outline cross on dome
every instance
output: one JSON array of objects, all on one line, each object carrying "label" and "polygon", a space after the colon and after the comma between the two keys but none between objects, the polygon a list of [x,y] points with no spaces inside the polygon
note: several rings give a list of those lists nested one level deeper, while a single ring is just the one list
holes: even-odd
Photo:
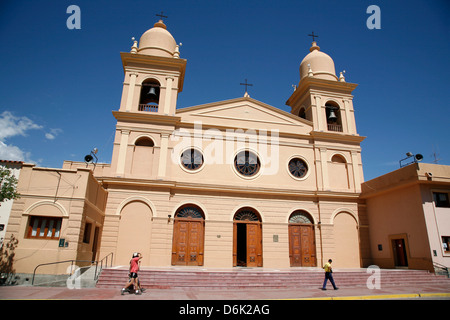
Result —
[{"label": "cross on dome", "polygon": [[314,30],[311,35],[310,33],[308,36],[311,36],[313,38],[313,42],[315,42],[315,38],[317,37],[318,39],[319,36],[314,34]]}]

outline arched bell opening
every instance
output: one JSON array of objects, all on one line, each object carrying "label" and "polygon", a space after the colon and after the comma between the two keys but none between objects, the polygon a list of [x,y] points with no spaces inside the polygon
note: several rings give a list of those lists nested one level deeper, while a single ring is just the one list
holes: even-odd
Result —
[{"label": "arched bell opening", "polygon": [[148,79],[143,81],[141,88],[139,106],[139,111],[156,112],[158,111],[159,102],[160,98],[160,84],[157,80],[153,79]]},{"label": "arched bell opening", "polygon": [[342,122],[340,108],[338,104],[332,101],[328,101],[325,105],[327,123],[328,131],[331,131],[342,132]]}]

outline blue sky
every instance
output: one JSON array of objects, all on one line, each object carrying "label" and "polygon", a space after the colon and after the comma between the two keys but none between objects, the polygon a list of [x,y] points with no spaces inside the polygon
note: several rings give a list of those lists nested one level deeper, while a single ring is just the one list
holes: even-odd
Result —
[{"label": "blue sky", "polygon": [[[188,60],[184,88],[178,99],[178,108],[241,97],[245,89],[238,84],[246,79],[254,85],[248,89],[251,97],[286,111],[291,109],[284,104],[292,92],[292,84],[298,84],[300,62],[309,51],[312,30],[319,35],[318,45],[334,59],[337,74],[344,69],[347,82],[360,84],[354,92],[354,104],[358,133],[368,138],[361,144],[365,179],[368,180],[399,168],[398,162],[408,152],[424,154],[424,162],[434,162],[433,152],[438,153],[439,163],[450,165],[450,120],[448,94],[450,87],[450,2],[446,0],[418,1],[345,0],[285,1],[210,0],[158,1],[131,0],[127,1],[42,0],[36,1],[6,1],[0,3],[1,72],[0,83],[0,159],[33,161],[41,166],[60,168],[64,160],[80,161],[96,146],[99,150],[99,161],[110,163],[115,126],[112,111],[119,108],[123,79],[120,52],[129,52],[133,36],[137,39],[158,20],[155,14],[163,11],[168,17],[164,21],[177,42],[182,42],[181,57]],[[81,30],[70,30],[66,27],[67,7],[73,3],[81,8]],[[370,15],[366,13],[367,7],[373,4],[381,8],[381,29],[367,29],[366,22]]]}]

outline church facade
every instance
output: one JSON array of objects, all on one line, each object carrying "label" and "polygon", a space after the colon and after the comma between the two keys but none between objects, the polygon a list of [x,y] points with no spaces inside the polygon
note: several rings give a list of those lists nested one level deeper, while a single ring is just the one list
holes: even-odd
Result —
[{"label": "church facade", "polygon": [[[131,51],[121,53],[124,75],[123,91],[119,109],[112,112],[117,122],[111,164],[93,164],[65,161],[62,169],[42,169],[24,163],[18,190],[24,196],[14,204],[6,237],[15,236],[19,241],[16,253],[16,272],[27,272],[39,262],[71,257],[98,260],[113,252],[114,265],[128,265],[132,252],[142,252],[142,266],[258,267],[275,268],[304,267],[319,267],[330,257],[337,268],[357,268],[365,266],[368,258],[368,229],[365,206],[360,197],[363,174],[360,143],[365,139],[357,133],[354,113],[352,92],[358,85],[346,82],[342,74],[337,78],[333,60],[314,42],[300,65],[299,84],[285,103],[291,107],[290,113],[251,98],[247,92],[243,97],[177,109],[177,98],[182,91],[187,60],[180,58],[179,48],[163,22],[159,21],[133,44]],[[53,176],[44,193],[39,186],[45,174]],[[44,246],[47,251],[45,259],[29,253]],[[69,244],[58,247],[61,238]]]}]

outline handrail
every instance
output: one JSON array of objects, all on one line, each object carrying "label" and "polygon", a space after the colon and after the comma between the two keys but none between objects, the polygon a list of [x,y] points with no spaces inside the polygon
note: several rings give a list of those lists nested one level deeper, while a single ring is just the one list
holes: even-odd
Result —
[{"label": "handrail", "polygon": [[[87,260],[68,260],[53,262],[40,264],[36,266],[33,273],[32,282],[31,284],[34,285],[34,282],[37,269],[42,266],[71,262],[71,269],[73,269],[74,263],[75,262],[88,262],[92,265],[95,264],[95,267],[94,280],[98,280],[99,273],[100,273],[103,268],[103,264],[105,261],[105,267],[108,267],[108,261],[110,256],[111,256],[110,263],[110,267],[112,267],[113,257],[113,251],[108,254],[103,258],[99,261]],[[98,268],[100,262],[100,269],[98,272]]]},{"label": "handrail", "polygon": [[[115,253],[111,252],[108,254],[103,258],[99,261],[97,261],[95,272],[94,280],[98,280],[98,277],[103,268],[103,262],[106,258],[105,266],[108,267],[108,257],[111,256],[110,267],[112,267],[113,258],[114,254]],[[100,261],[100,269],[97,273],[98,268],[98,264]]]},{"label": "handrail", "polygon": [[433,262],[433,266],[444,270],[447,274],[447,277],[450,278],[449,268],[444,265],[441,264],[436,262]]},{"label": "handrail", "polygon": [[74,262],[90,262],[91,264],[96,263],[98,263],[98,261],[86,260],[65,260],[63,261],[59,261],[55,262],[47,263],[40,264],[36,266],[33,273],[32,284],[33,286],[34,284],[35,277],[36,271],[37,269],[42,266],[55,264],[71,262],[71,267],[73,267]]}]

